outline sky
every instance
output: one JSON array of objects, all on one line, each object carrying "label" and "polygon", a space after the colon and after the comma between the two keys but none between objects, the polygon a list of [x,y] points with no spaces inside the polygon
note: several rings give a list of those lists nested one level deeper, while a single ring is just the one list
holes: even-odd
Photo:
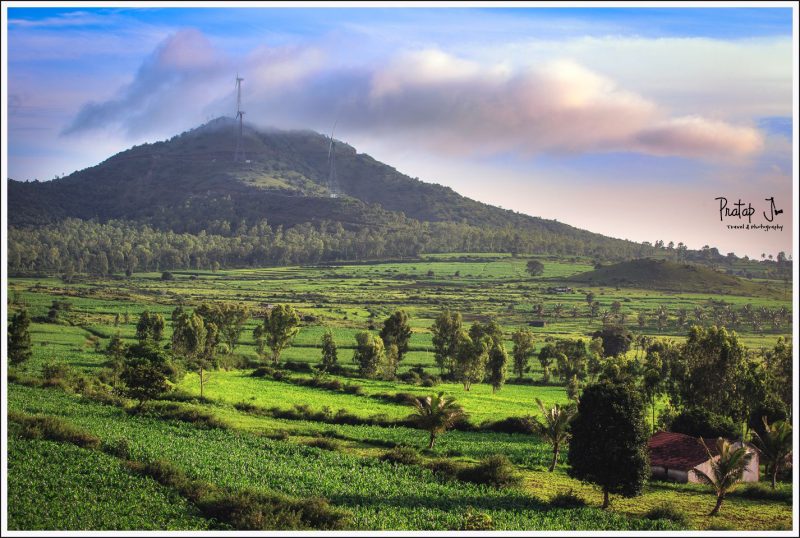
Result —
[{"label": "sky", "polygon": [[[448,186],[471,198],[608,235],[638,241],[684,242],[691,249],[707,245],[739,255],[792,254],[793,193],[793,83],[792,10],[788,8],[545,7],[283,8],[258,7],[32,8],[11,6],[7,12],[8,176],[13,179],[46,181],[91,166],[133,145],[165,139],[217,117],[235,115],[234,78],[241,75],[244,120],[257,126],[312,129],[329,134],[335,123],[335,137],[411,176]],[[783,229],[728,229],[748,220],[720,214],[721,196],[732,210],[737,200],[756,209],[750,224],[783,225]],[[770,208],[769,197],[782,212],[769,223],[761,213]]]}]

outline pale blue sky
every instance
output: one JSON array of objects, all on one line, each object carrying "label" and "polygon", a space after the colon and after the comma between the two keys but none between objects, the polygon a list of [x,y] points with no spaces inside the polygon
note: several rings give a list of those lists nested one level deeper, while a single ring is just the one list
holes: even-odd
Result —
[{"label": "pale blue sky", "polygon": [[[423,8],[383,9],[150,8],[144,9],[8,8],[8,166],[10,178],[44,180],[90,166],[131,145],[169,137],[232,110],[233,78],[238,70],[245,79],[243,93],[248,120],[256,124],[328,130],[338,117],[337,137],[412,176],[448,185],[469,197],[614,236],[641,241],[683,241],[696,249],[706,243],[742,255],[791,250],[792,12],[790,8],[617,8]],[[786,208],[786,232],[747,236],[721,228],[714,210],[716,196],[757,200],[774,195]]]}]

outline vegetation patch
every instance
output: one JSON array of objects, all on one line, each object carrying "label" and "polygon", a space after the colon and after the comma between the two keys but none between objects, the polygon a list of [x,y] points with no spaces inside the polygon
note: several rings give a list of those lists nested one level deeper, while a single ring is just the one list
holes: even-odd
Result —
[{"label": "vegetation patch", "polygon": [[513,465],[505,455],[494,455],[486,458],[476,465],[462,470],[458,473],[458,479],[477,484],[483,484],[492,486],[498,488],[503,488],[521,485],[521,478],[516,471]]},{"label": "vegetation patch", "polygon": [[668,502],[664,502],[647,511],[643,516],[645,519],[656,520],[663,519],[668,520],[683,528],[690,528],[690,522],[688,514],[683,510]]},{"label": "vegetation patch", "polygon": [[62,442],[67,442],[83,448],[96,449],[102,444],[100,438],[76,427],[58,418],[51,416],[35,416],[11,410],[8,414],[8,421],[19,424],[19,433],[23,438],[32,439],[44,439]]}]

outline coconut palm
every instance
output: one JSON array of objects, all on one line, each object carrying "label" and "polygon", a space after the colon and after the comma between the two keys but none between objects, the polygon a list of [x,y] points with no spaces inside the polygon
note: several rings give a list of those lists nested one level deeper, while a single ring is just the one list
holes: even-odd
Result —
[{"label": "coconut palm", "polygon": [[435,444],[436,436],[443,433],[455,423],[460,418],[464,416],[464,412],[460,406],[456,404],[454,398],[445,396],[443,392],[439,392],[438,395],[429,396],[424,398],[418,398],[414,400],[413,404],[415,408],[415,417],[418,425],[423,429],[429,432],[430,436],[428,448],[432,448]]},{"label": "coconut palm", "polygon": [[761,417],[765,428],[763,435],[759,435],[757,432],[753,432],[753,443],[762,455],[766,466],[767,472],[771,472],[771,485],[774,490],[776,487],[776,481],[780,466],[784,463],[786,459],[792,452],[792,429],[791,424],[785,421],[776,421],[769,425],[766,417]]},{"label": "coconut palm", "polygon": [[536,432],[553,447],[553,458],[548,471],[552,472],[555,468],[558,459],[560,448],[569,441],[570,435],[568,428],[570,422],[574,417],[576,413],[576,409],[572,404],[562,408],[559,404],[555,404],[550,408],[546,408],[541,399],[536,398],[536,402],[543,416],[543,421],[537,418],[534,423]]},{"label": "coconut palm", "polygon": [[719,456],[715,458],[700,437],[701,442],[708,453],[711,468],[710,475],[699,469],[692,469],[699,481],[713,488],[717,496],[715,508],[707,515],[712,516],[717,514],[726,495],[735,488],[740,481],[746,467],[754,455],[748,452],[744,446],[736,448],[728,441],[722,438],[717,439],[716,446]]}]

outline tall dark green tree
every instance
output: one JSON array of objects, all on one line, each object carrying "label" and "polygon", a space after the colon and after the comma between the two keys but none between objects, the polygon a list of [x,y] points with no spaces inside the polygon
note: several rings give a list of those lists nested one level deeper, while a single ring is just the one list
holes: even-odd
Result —
[{"label": "tall dark green tree", "polygon": [[354,351],[353,360],[358,366],[360,375],[367,378],[372,378],[376,377],[380,366],[385,360],[385,347],[382,339],[378,336],[374,336],[365,330],[356,334],[356,347]]},{"label": "tall dark green tree", "polygon": [[538,276],[544,273],[544,265],[539,261],[535,259],[527,261],[526,269],[528,273],[532,276]]},{"label": "tall dark green tree", "polygon": [[492,346],[492,342],[490,337],[476,335],[477,339],[473,339],[468,333],[462,331],[458,341],[455,364],[455,375],[457,380],[463,384],[465,390],[469,391],[473,383],[479,383],[483,380],[486,373],[486,364],[488,360],[489,351]]},{"label": "tall dark green tree", "polygon": [[512,334],[513,349],[512,353],[514,360],[514,372],[520,381],[528,368],[528,363],[530,358],[533,354],[534,348],[534,337],[532,332],[528,329],[524,328],[520,328]]},{"label": "tall dark green tree", "polygon": [[277,305],[265,313],[263,323],[254,329],[253,334],[258,346],[259,350],[263,350],[265,344],[271,351],[271,359],[274,364],[278,364],[282,351],[290,345],[293,339],[299,331],[300,317],[296,310],[290,305]]},{"label": "tall dark green tree", "polygon": [[140,316],[136,328],[136,338],[141,343],[146,341],[159,342],[162,340],[165,326],[165,321],[162,315],[145,310]]},{"label": "tall dark green tree", "polygon": [[338,360],[337,347],[332,331],[328,328],[322,337],[322,353],[321,362],[319,366],[322,371],[329,372],[335,368]]},{"label": "tall dark green tree", "polygon": [[603,493],[603,508],[609,507],[609,494],[619,494],[629,498],[640,495],[650,471],[647,447],[648,434],[644,418],[644,404],[636,389],[630,384],[602,382],[585,387],[578,405],[578,413],[571,425],[572,439],[569,446],[568,457],[569,466],[568,473],[571,477],[598,485]]},{"label": "tall dark green tree", "polygon": [[384,321],[383,327],[379,335],[383,341],[387,349],[393,345],[397,346],[397,361],[400,362],[409,350],[409,342],[412,332],[409,322],[409,316],[404,310],[397,310]]},{"label": "tall dark green tree", "polygon": [[463,332],[462,317],[459,312],[452,312],[445,310],[438,315],[431,327],[432,337],[432,342],[434,347],[435,361],[441,373],[447,372],[454,374],[457,350],[460,336]]},{"label": "tall dark green tree", "polygon": [[27,310],[23,308],[20,311],[13,315],[8,329],[7,344],[9,362],[13,365],[18,365],[23,363],[31,358],[32,354],[30,330],[29,329],[31,320]]},{"label": "tall dark green tree", "polygon": [[250,316],[249,308],[245,304],[225,303],[203,303],[194,311],[203,318],[206,323],[211,322],[216,326],[219,336],[219,340],[227,344],[229,350],[232,352],[236,349],[245,323],[249,320]]},{"label": "tall dark green tree", "polygon": [[156,398],[172,389],[169,381],[177,381],[177,370],[172,364],[167,353],[151,340],[145,340],[144,342],[128,347],[119,377],[124,384],[124,392],[128,397],[138,400],[140,409],[149,400]]}]

